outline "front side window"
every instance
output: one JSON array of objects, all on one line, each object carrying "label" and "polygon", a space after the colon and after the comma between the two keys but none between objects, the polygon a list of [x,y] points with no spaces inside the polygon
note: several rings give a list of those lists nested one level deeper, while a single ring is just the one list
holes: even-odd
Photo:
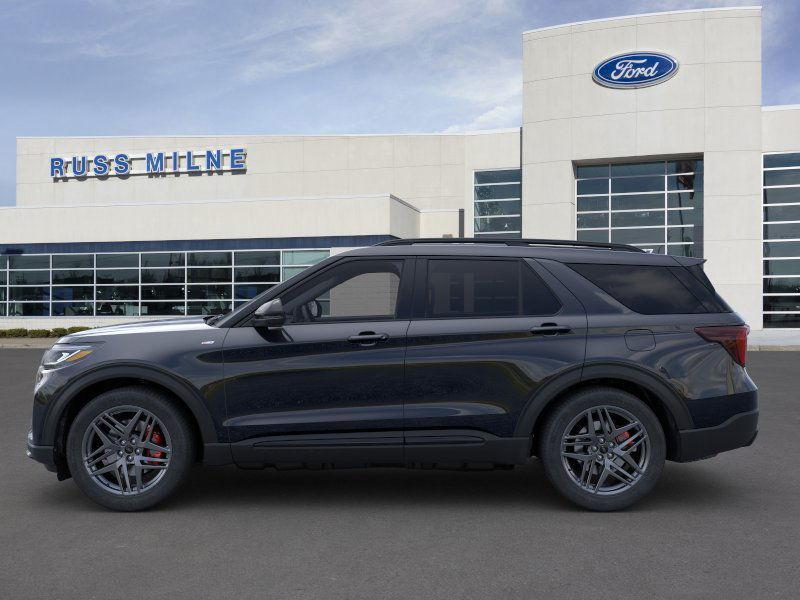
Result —
[{"label": "front side window", "polygon": [[329,269],[285,294],[282,298],[287,323],[304,323],[320,321],[350,320],[391,319],[397,315],[398,295],[404,263],[404,260],[355,260],[342,263]]},{"label": "front side window", "polygon": [[459,260],[433,259],[428,261],[428,269],[425,316],[430,318],[491,317],[555,314],[560,308],[560,303],[532,269],[520,260]]}]

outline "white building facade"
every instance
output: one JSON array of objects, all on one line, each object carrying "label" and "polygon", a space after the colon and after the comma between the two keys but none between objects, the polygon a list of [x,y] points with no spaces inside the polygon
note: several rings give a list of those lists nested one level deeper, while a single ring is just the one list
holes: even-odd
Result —
[{"label": "white building facade", "polygon": [[523,123],[516,129],[464,134],[399,135],[19,138],[17,144],[17,205],[0,210],[0,328],[109,324],[132,319],[217,313],[227,310],[335,252],[398,237],[527,237],[630,243],[648,251],[706,258],[706,271],[722,295],[756,328],[800,328],[800,106],[761,106],[761,8],[686,11],[625,17],[539,29],[523,33]]}]

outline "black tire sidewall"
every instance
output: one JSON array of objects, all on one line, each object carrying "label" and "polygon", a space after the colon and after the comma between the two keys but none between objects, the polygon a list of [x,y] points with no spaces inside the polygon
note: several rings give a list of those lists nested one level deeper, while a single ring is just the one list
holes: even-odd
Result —
[{"label": "black tire sidewall", "polygon": [[[78,413],[69,430],[66,447],[67,460],[74,481],[85,495],[95,502],[107,508],[120,511],[134,511],[148,509],[169,497],[184,483],[189,474],[195,459],[195,443],[191,428],[184,413],[167,397],[154,390],[141,387],[129,387],[106,392],[93,399]],[[122,496],[104,490],[92,479],[83,466],[82,447],[84,434],[95,418],[103,412],[124,405],[132,405],[148,410],[159,418],[169,433],[172,444],[172,452],[169,468],[159,482],[150,489],[131,496]]]},{"label": "black tire sidewall", "polygon": [[[631,394],[618,389],[597,387],[580,391],[565,399],[549,416],[543,428],[540,449],[540,455],[546,475],[559,492],[573,502],[587,509],[599,511],[610,511],[623,509],[635,503],[648,494],[657,483],[662,471],[666,455],[666,445],[663,430],[657,416],[643,401]],[[561,448],[562,436],[568,424],[578,415],[592,407],[602,405],[619,407],[633,414],[644,426],[650,441],[650,456],[646,471],[640,480],[628,490],[609,496],[596,495],[581,489],[568,475],[561,461]]]}]

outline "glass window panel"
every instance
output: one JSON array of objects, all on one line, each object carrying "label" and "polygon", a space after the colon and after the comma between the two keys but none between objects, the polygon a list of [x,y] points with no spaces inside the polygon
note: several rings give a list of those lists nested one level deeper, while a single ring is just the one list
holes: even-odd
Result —
[{"label": "glass window panel", "polygon": [[250,265],[254,266],[267,265],[280,265],[280,251],[240,251],[235,253],[234,263],[238,266]]},{"label": "glass window panel", "polygon": [[800,166],[800,153],[784,153],[780,154],[770,154],[764,156],[764,168],[787,167]]},{"label": "glass window panel", "polygon": [[795,275],[800,276],[800,259],[796,260],[765,260],[764,263],[763,271],[765,275]]},{"label": "glass window panel", "polygon": [[764,217],[765,221],[800,221],[800,205],[794,206],[768,206],[764,208]]},{"label": "glass window panel", "polygon": [[480,217],[475,219],[475,232],[490,232],[494,233],[509,232],[519,233],[521,229],[521,217],[500,217],[490,218]]},{"label": "glass window panel", "polygon": [[577,195],[603,194],[608,194],[608,179],[596,179],[594,180],[581,180],[577,181]]},{"label": "glass window panel", "polygon": [[2,286],[6,285],[6,279],[7,281],[6,273],[4,270],[2,271],[0,271],[0,286]]},{"label": "glass window panel", "polygon": [[242,299],[249,300],[275,286],[271,284],[238,284],[234,286],[234,295],[235,299]]},{"label": "glass window panel", "polygon": [[677,161],[669,161],[667,164],[667,173],[670,174],[684,173],[701,172],[703,171],[703,160],[679,160]]},{"label": "glass window panel", "polygon": [[183,299],[185,295],[183,285],[143,285],[141,288],[141,297],[142,301],[159,300],[170,300]]},{"label": "glass window panel", "polygon": [[578,241],[601,242],[609,242],[609,234],[608,230],[577,230],[577,237]]},{"label": "glass window panel", "polygon": [[110,270],[96,270],[96,284],[114,284],[135,283],[139,283],[139,273],[138,269],[114,269]]},{"label": "glass window panel", "polygon": [[17,302],[8,304],[8,312],[9,316],[49,316],[49,303],[39,303],[31,302],[29,303]]},{"label": "glass window panel", "polygon": [[9,285],[46,285],[50,283],[50,271],[11,271],[9,274]]},{"label": "glass window panel", "polygon": [[764,239],[787,239],[800,238],[800,223],[796,223],[792,224],[765,224],[763,227],[763,235]]},{"label": "glass window panel", "polygon": [[508,198],[521,198],[521,184],[510,184],[508,185],[478,186],[475,187],[475,200],[503,199]]},{"label": "glass window panel", "polygon": [[204,283],[227,282],[231,282],[232,270],[231,268],[188,268],[187,279],[189,283]]},{"label": "glass window panel", "polygon": [[480,171],[475,172],[475,184],[499,183],[508,182],[517,182],[521,181],[521,170],[515,169],[510,169],[508,170],[502,170]]},{"label": "glass window panel", "polygon": [[157,316],[165,315],[178,316],[183,316],[185,313],[185,307],[183,301],[179,302],[143,302],[141,306],[141,315],[144,316],[150,315]]},{"label": "glass window panel", "polygon": [[9,287],[9,299],[13,301],[44,301],[49,300],[50,294],[50,287]]},{"label": "glass window panel", "polygon": [[94,270],[67,270],[65,271],[52,271],[52,284],[92,284],[94,281]]},{"label": "glass window panel", "polygon": [[703,202],[703,192],[697,191],[691,192],[675,192],[667,194],[667,206],[670,208],[701,207]]},{"label": "glass window panel", "polygon": [[668,225],[693,225],[698,224],[698,216],[700,212],[695,210],[686,209],[682,210],[671,210],[667,212],[667,221]]},{"label": "glass window panel", "polygon": [[766,293],[793,294],[800,293],[800,277],[795,278],[790,277],[788,278],[765,278],[763,281],[763,291]]},{"label": "glass window panel", "polygon": [[115,302],[103,301],[96,303],[96,314],[99,316],[139,316],[139,308],[138,303],[132,302]]},{"label": "glass window panel", "polygon": [[75,254],[73,255],[52,255],[52,269],[91,269],[94,265],[94,258],[92,254],[84,255]]},{"label": "glass window panel", "polygon": [[189,302],[187,305],[187,315],[214,315],[228,313],[231,309],[231,302]]},{"label": "glass window panel", "polygon": [[653,228],[651,229],[621,229],[611,230],[611,241],[615,243],[631,244],[664,243],[664,228]]},{"label": "glass window panel", "polygon": [[644,176],[646,177],[611,178],[611,193],[630,193],[637,192],[660,191],[664,191],[664,178],[657,176]]},{"label": "glass window panel", "polygon": [[122,268],[139,267],[139,255],[134,253],[127,254],[96,254],[96,268]]},{"label": "glass window panel", "polygon": [[665,164],[662,160],[657,162],[618,164],[611,164],[611,177],[643,175],[664,175],[665,171]]},{"label": "glass window panel", "polygon": [[577,217],[577,228],[591,228],[608,227],[609,220],[608,213],[593,213],[591,214],[579,214]]},{"label": "glass window panel", "polygon": [[800,187],[793,187],[789,188],[783,188],[763,189],[764,204],[787,203],[800,203]]},{"label": "glass window panel", "polygon": [[576,169],[576,178],[580,179],[585,178],[597,178],[601,177],[606,178],[609,176],[609,165],[605,164],[601,165],[590,165],[578,166]]},{"label": "glass window panel", "polygon": [[93,300],[94,287],[90,286],[52,286],[52,299],[55,301]]},{"label": "glass window panel", "polygon": [[201,300],[230,299],[232,294],[231,285],[190,285],[187,289],[187,298],[190,300]]},{"label": "glass window panel", "polygon": [[475,202],[474,206],[475,216],[485,216],[508,215],[512,214],[517,215],[521,215],[521,201],[516,200],[510,201],[499,201],[495,202],[487,201]]},{"label": "glass window panel", "polygon": [[800,314],[765,314],[763,318],[765,327],[776,328],[800,328]]},{"label": "glass window panel", "polygon": [[313,265],[329,257],[329,251],[325,250],[295,250],[291,251],[283,251],[283,261],[284,265]]},{"label": "glass window panel", "polygon": [[694,229],[691,227],[671,227],[667,229],[667,243],[690,242],[694,241]]},{"label": "glass window panel", "polygon": [[7,268],[8,262],[8,257],[4,255],[0,255],[0,269],[4,270]]},{"label": "glass window panel", "polygon": [[800,169],[795,169],[791,170],[764,171],[764,186],[781,185],[795,185],[800,184]]},{"label": "glass window panel", "polygon": [[280,267],[238,267],[234,269],[235,282],[280,282]]},{"label": "glass window panel", "polygon": [[638,227],[656,225],[664,225],[665,215],[665,211],[662,210],[658,211],[617,212],[612,213],[611,223],[612,227]]},{"label": "glass window panel", "polygon": [[185,281],[186,274],[183,268],[174,268],[170,269],[142,269],[141,273],[142,283],[184,283]]},{"label": "glass window panel", "polygon": [[92,302],[54,302],[52,305],[52,316],[92,316],[94,313],[94,306]]},{"label": "glass window panel", "polygon": [[296,275],[306,270],[307,267],[283,267],[283,281],[287,280]]},{"label": "glass window panel", "polygon": [[689,175],[685,174],[683,175],[673,175],[667,177],[667,190],[702,190],[702,177],[695,175]]},{"label": "glass window panel", "polygon": [[6,310],[7,308],[5,304],[0,304],[0,316],[6,316]]},{"label": "glass window panel", "polygon": [[577,200],[577,212],[587,211],[608,210],[608,197],[579,197]]},{"label": "glass window panel", "polygon": [[50,269],[50,255],[11,255],[8,260],[10,269]]},{"label": "glass window panel", "polygon": [[698,247],[694,244],[671,244],[667,246],[667,254],[674,256],[694,257],[695,249]]},{"label": "glass window panel", "polygon": [[96,299],[99,300],[113,301],[134,300],[138,300],[139,296],[139,290],[138,286],[97,286],[96,291]]},{"label": "glass window panel", "polygon": [[653,209],[664,208],[664,193],[657,193],[655,194],[641,194],[625,196],[611,196],[611,206],[612,210]]},{"label": "glass window panel", "polygon": [[6,288],[4,287],[0,287],[0,302],[5,301],[6,299]]},{"label": "glass window panel", "polygon": [[800,257],[800,242],[767,242],[763,244],[765,258],[766,257]]},{"label": "glass window panel", "polygon": [[182,267],[185,263],[185,255],[181,252],[176,253],[145,253],[141,254],[141,267]]},{"label": "glass window panel", "polygon": [[188,255],[188,264],[191,266],[227,266],[231,264],[231,252],[190,252]]},{"label": "glass window panel", "polygon": [[767,311],[800,312],[800,296],[765,296],[763,299],[763,310]]}]

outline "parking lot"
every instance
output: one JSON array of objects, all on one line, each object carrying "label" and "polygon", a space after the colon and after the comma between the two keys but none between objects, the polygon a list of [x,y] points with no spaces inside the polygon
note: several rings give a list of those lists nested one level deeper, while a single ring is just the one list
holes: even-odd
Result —
[{"label": "parking lot", "polygon": [[0,349],[0,379],[3,383],[0,429],[0,595],[4,598],[323,598],[327,599],[438,598],[736,598],[797,597],[800,524],[800,399],[797,386],[800,352],[760,352],[749,354],[750,372],[761,388],[761,430],[755,445],[695,464],[667,464],[662,481],[651,496],[628,511],[609,514],[588,513],[572,507],[550,488],[537,462],[513,471],[469,472],[390,470],[308,471],[243,471],[232,468],[198,467],[189,485],[176,499],[148,513],[114,514],[86,500],[71,481],[57,482],[55,476],[25,457],[24,444],[30,418],[30,393],[41,350]]}]

